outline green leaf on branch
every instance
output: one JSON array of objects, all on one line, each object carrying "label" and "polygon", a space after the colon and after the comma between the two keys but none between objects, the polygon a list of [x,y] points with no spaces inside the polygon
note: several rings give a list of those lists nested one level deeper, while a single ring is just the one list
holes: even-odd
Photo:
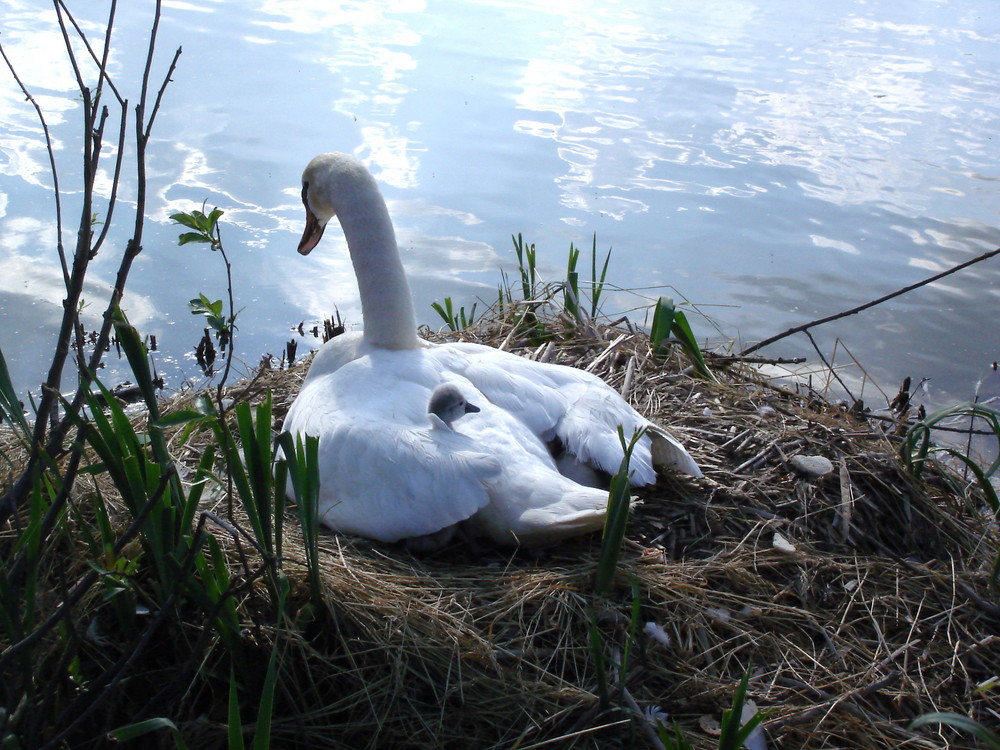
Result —
[{"label": "green leaf on branch", "polygon": [[207,237],[200,233],[190,232],[186,233],[183,233],[179,236],[178,245],[183,245],[191,243],[207,243],[211,244],[214,242],[211,238]]},{"label": "green leaf on branch", "polygon": [[178,245],[184,245],[190,243],[206,243],[212,245],[213,249],[217,248],[220,243],[217,226],[218,220],[224,212],[217,207],[207,214],[203,211],[195,210],[188,213],[182,212],[173,214],[169,217],[176,223],[196,231],[182,233],[179,237]]},{"label": "green leaf on branch", "polygon": [[194,315],[204,315],[210,327],[217,332],[223,332],[229,327],[229,323],[224,314],[222,300],[211,301],[203,294],[199,294],[199,298],[193,299],[189,301],[189,308]]}]

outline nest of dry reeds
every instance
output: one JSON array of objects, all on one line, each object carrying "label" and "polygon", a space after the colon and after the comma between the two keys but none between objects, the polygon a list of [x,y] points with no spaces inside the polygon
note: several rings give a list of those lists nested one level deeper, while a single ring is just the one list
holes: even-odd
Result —
[{"label": "nest of dry reeds", "polygon": [[[685,374],[680,354],[666,360],[651,356],[648,339],[625,323],[552,334],[547,342],[520,340],[506,323],[494,321],[463,332],[460,337],[591,370],[622,391],[640,411],[676,432],[705,471],[703,480],[669,476],[638,494],[613,595],[598,599],[591,594],[600,541],[596,534],[537,553],[501,549],[472,551],[461,543],[422,557],[395,546],[324,532],[320,539],[323,607],[308,607],[303,549],[297,526],[288,524],[284,555],[298,614],[281,633],[260,626],[261,643],[281,642],[279,699],[272,733],[275,747],[411,748],[655,747],[639,713],[666,713],[697,747],[716,747],[717,721],[743,674],[749,670],[751,702],[768,713],[764,726],[770,748],[966,747],[956,733],[910,732],[906,725],[921,713],[953,710],[994,726],[1000,713],[997,690],[979,689],[1000,674],[1000,610],[989,577],[1000,539],[971,486],[956,475],[927,470],[918,481],[903,469],[891,431],[811,394],[769,384],[749,367],[729,362],[714,384]],[[250,394],[272,389],[279,416],[296,395],[304,368],[259,375]],[[224,713],[206,712],[183,729],[208,745],[222,741]],[[833,470],[819,476],[802,474],[794,457],[825,456]],[[629,651],[626,672],[614,669]],[[254,620],[252,595],[244,616]]]},{"label": "nest of dry reeds", "polygon": [[[619,390],[642,412],[675,432],[706,472],[702,480],[669,475],[637,494],[613,592],[601,598],[592,593],[601,539],[595,534],[535,552],[452,545],[429,555],[324,531],[320,538],[321,602],[310,596],[302,537],[293,512],[287,514],[282,567],[291,585],[284,624],[275,628],[275,608],[259,575],[262,559],[235,527],[241,524],[239,507],[215,533],[228,555],[233,580],[247,579],[238,599],[246,671],[262,674],[275,647],[278,671],[271,746],[278,748],[656,748],[650,732],[658,714],[675,721],[695,748],[717,748],[718,720],[745,672],[753,708],[764,710],[768,748],[968,747],[970,742],[951,730],[911,732],[906,726],[919,714],[950,710],[996,726],[1000,707],[995,681],[1000,672],[1000,607],[990,579],[1000,535],[971,482],[931,465],[916,479],[898,458],[897,424],[869,419],[812,393],[770,383],[748,366],[731,360],[713,365],[718,383],[690,376],[680,352],[653,357],[647,337],[626,323],[564,326],[557,318],[529,335],[506,320],[492,319],[455,336],[593,371]],[[135,670],[115,709],[116,716],[168,715],[193,748],[226,747],[231,655],[204,622],[176,623]],[[263,371],[227,390],[232,398],[256,403],[270,390],[278,423],[297,393],[306,367]],[[197,436],[174,446],[181,464],[195,465],[203,449]],[[820,475],[802,473],[797,456],[824,457],[832,469]],[[243,703],[240,714],[251,731],[254,704]],[[71,566],[51,573],[54,580],[77,575]],[[99,660],[107,645],[90,648]]]}]

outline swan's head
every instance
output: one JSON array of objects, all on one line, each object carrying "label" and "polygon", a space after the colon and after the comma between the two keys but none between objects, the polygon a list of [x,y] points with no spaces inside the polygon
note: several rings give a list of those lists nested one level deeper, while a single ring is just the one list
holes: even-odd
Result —
[{"label": "swan's head", "polygon": [[444,384],[435,389],[429,402],[428,412],[437,417],[450,428],[454,421],[469,413],[481,412],[479,407],[468,402],[459,389],[451,384]]},{"label": "swan's head", "polygon": [[318,244],[329,221],[336,216],[343,202],[365,192],[377,191],[376,183],[367,168],[356,158],[347,154],[334,152],[320,155],[310,161],[302,175],[302,199],[306,212],[306,225],[297,251],[305,256]]}]

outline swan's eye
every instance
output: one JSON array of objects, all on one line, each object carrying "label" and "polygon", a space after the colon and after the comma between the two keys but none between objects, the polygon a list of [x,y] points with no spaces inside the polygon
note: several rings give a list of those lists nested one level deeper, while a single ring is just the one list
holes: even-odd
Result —
[{"label": "swan's eye", "polygon": [[302,202],[308,210],[309,206],[307,201],[308,183],[303,183],[301,194]]}]

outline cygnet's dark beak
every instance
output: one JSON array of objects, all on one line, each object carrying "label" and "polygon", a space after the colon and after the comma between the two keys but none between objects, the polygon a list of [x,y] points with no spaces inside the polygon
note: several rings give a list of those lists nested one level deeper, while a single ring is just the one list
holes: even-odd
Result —
[{"label": "cygnet's dark beak", "polygon": [[480,407],[466,401],[465,409],[465,413],[476,413],[481,411]]},{"label": "cygnet's dark beak", "polygon": [[312,212],[307,207],[306,212],[306,221],[305,228],[297,249],[300,254],[307,255],[319,242],[325,230],[325,225],[321,225],[319,221]]}]

